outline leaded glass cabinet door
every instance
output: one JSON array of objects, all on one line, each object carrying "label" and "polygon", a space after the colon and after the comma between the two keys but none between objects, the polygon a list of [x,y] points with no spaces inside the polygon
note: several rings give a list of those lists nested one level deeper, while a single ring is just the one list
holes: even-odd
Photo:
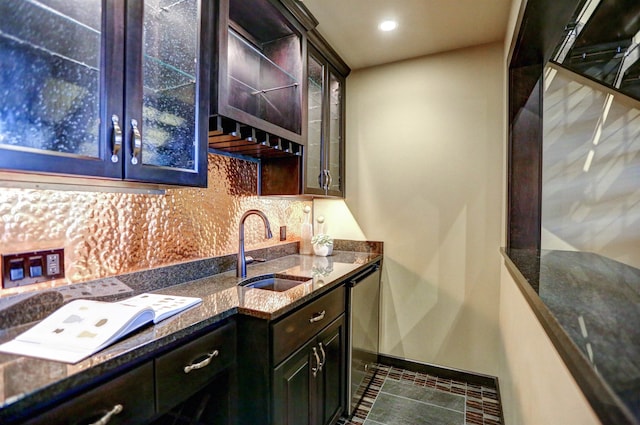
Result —
[{"label": "leaded glass cabinet door", "polygon": [[206,186],[206,143],[208,119],[208,105],[205,95],[208,91],[208,76],[199,72],[208,73],[208,49],[199,46],[209,46],[209,27],[211,19],[200,19],[208,16],[209,2],[196,0],[150,0],[142,2],[130,2],[127,21],[128,31],[127,46],[135,46],[128,50],[126,65],[126,120],[125,179],[198,186]]},{"label": "leaded glass cabinet door", "polygon": [[306,159],[305,178],[305,193],[312,194],[325,194],[324,152],[323,142],[324,128],[325,91],[324,86],[325,66],[316,57],[310,50],[308,57],[308,113],[307,142],[305,148]]},{"label": "leaded glass cabinet door", "polygon": [[3,0],[0,6],[0,169],[78,175],[121,178],[122,170],[119,132],[116,130],[122,125],[123,83],[122,75],[124,2],[93,0]]}]

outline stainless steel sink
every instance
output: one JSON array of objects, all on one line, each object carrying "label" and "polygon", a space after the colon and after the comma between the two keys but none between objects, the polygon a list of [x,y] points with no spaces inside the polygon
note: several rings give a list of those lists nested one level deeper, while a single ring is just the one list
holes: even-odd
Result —
[{"label": "stainless steel sink", "polygon": [[296,286],[311,280],[311,277],[288,275],[276,273],[261,275],[246,279],[240,282],[239,285],[244,287],[281,292],[286,291]]}]

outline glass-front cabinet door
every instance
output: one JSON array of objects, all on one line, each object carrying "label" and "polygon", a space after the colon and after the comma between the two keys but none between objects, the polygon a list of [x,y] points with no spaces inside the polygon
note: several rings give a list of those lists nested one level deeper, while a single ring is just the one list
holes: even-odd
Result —
[{"label": "glass-front cabinet door", "polygon": [[343,120],[344,96],[344,78],[334,71],[331,65],[313,48],[309,45],[308,52],[308,87],[307,142],[305,148],[305,193],[310,194],[334,196],[344,197],[344,124]]},{"label": "glass-front cabinet door", "polygon": [[[206,102],[200,102],[200,43],[208,41],[209,28],[200,26],[200,0],[154,0],[134,2],[97,0],[9,0],[0,2],[0,128],[0,171],[18,171],[184,185],[206,185],[206,151],[207,111]],[[206,86],[201,89],[208,91],[208,78],[202,78]]]},{"label": "glass-front cabinet door", "polygon": [[343,80],[335,73],[329,70],[328,85],[328,135],[327,139],[328,147],[326,169],[327,167],[327,180],[326,182],[327,194],[335,196],[344,196],[344,190],[343,186],[344,176],[344,147],[343,142],[344,138],[343,109]]},{"label": "glass-front cabinet door", "polygon": [[114,26],[115,19],[123,20],[123,9],[113,2],[97,0],[8,0],[0,3],[0,169],[6,169],[121,178],[120,150],[113,146],[113,139],[119,142],[119,134],[113,134],[113,127],[122,125],[123,72],[110,72],[121,66],[123,47],[122,32],[103,30]]},{"label": "glass-front cabinet door", "polygon": [[308,58],[308,113],[307,142],[305,147],[306,161],[306,193],[321,194],[325,194],[324,183],[324,170],[323,127],[324,121],[323,117],[324,103],[324,83],[325,67],[315,55],[310,52]]},{"label": "glass-front cabinet door", "polygon": [[125,179],[163,183],[168,181],[188,185],[199,185],[206,173],[206,143],[198,143],[206,138],[208,121],[208,110],[205,102],[200,102],[203,93],[208,93],[208,82],[198,74],[201,62],[200,49],[200,0],[146,0],[144,4],[133,2],[128,11],[127,25],[136,24],[128,32],[127,46],[136,46],[127,50],[126,66],[140,64],[127,71],[126,90],[126,158]]}]

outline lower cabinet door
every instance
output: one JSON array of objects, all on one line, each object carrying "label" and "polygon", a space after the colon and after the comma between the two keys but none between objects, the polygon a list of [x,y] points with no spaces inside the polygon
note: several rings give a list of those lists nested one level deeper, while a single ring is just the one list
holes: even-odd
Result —
[{"label": "lower cabinet door", "polygon": [[316,343],[312,340],[278,366],[274,372],[274,390],[273,394],[274,406],[274,417],[273,424],[284,425],[313,425],[312,416],[313,411],[311,401],[316,396],[311,391],[311,380],[314,379],[312,369],[316,364],[316,359],[310,354],[312,345]]},{"label": "lower cabinet door", "polygon": [[344,315],[341,316],[325,328],[301,348],[281,363],[274,371],[274,419],[271,424],[278,425],[334,425],[340,417],[344,409],[346,377],[345,360],[345,328]]},{"label": "lower cabinet door", "polygon": [[116,425],[123,424],[137,425],[147,423],[154,414],[153,365],[149,362],[133,370],[83,394],[25,423],[25,425],[42,425],[65,424],[71,425],[102,424]]},{"label": "lower cabinet door", "polygon": [[319,403],[317,424],[327,425],[336,423],[344,411],[344,405],[346,384],[345,337],[345,326],[344,317],[341,317],[318,335],[317,342],[321,356],[322,370],[317,383],[318,403]]}]

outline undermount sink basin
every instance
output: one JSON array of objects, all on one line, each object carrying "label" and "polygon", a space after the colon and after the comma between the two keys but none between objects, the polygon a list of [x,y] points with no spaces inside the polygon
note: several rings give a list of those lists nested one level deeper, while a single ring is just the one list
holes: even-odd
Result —
[{"label": "undermount sink basin", "polygon": [[246,279],[240,282],[238,285],[250,288],[254,288],[279,292],[286,291],[296,286],[309,281],[311,278],[303,276],[284,275],[284,274],[273,273],[271,274],[261,275]]}]

